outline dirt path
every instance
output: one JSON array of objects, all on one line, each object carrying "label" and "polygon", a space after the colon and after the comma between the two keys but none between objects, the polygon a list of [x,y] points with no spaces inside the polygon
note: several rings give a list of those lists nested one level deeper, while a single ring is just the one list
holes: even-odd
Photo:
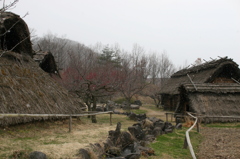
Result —
[{"label": "dirt path", "polygon": [[199,153],[197,153],[198,159],[239,159],[240,157],[240,129],[232,128],[212,128],[204,127],[206,128],[202,129],[201,133],[204,137],[204,141],[201,144],[199,149]]},{"label": "dirt path", "polygon": [[[159,118],[163,120],[166,120],[166,116],[165,113],[167,112],[160,109],[155,108],[155,106],[152,106],[156,109],[151,109],[148,107],[141,107],[142,110],[146,110],[147,111],[146,115],[148,116],[146,117],[155,117]],[[169,119],[170,121],[170,117],[169,115]]]}]

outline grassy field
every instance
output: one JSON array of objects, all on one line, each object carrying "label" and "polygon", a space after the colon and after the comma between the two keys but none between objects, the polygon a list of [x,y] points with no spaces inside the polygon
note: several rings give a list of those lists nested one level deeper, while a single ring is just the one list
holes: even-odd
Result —
[{"label": "grassy field", "polygon": [[[0,158],[23,159],[27,158],[27,155],[32,151],[41,151],[48,155],[48,159],[69,158],[74,158],[75,155],[80,148],[88,147],[90,143],[105,141],[108,135],[108,131],[115,130],[117,122],[122,122],[122,131],[127,131],[128,127],[135,123],[135,121],[129,120],[127,116],[123,115],[116,115],[114,114],[112,119],[113,125],[110,126],[109,118],[109,114],[97,115],[98,124],[91,123],[90,119],[86,117],[82,117],[81,120],[73,119],[72,132],[69,134],[68,120],[57,121],[39,122],[9,127],[0,129],[1,138],[0,139],[1,146],[0,147]],[[188,149],[183,149],[184,135],[186,128],[181,129],[183,130],[175,130],[173,133],[160,136],[150,146],[155,149],[156,156],[150,157],[154,159],[163,158],[191,158],[190,153]],[[134,112],[139,114],[143,113],[147,113],[147,116],[154,116],[165,120],[165,112],[152,105],[148,105],[144,104],[140,110],[134,110]],[[201,135],[195,132],[190,134],[195,149],[197,150],[197,146],[201,140]]]},{"label": "grassy field", "polygon": [[[184,141],[185,137],[185,133],[187,129],[188,128],[184,128],[181,130],[176,130],[172,133],[163,135],[158,137],[157,140],[153,143],[149,145],[154,149],[157,156],[155,157],[151,157],[154,159],[160,158],[167,159],[175,158],[180,159],[189,159],[193,158],[191,157],[189,149],[183,149]],[[194,131],[190,133],[191,142],[194,149],[194,151],[198,151],[198,146],[202,139],[201,134],[200,134],[195,131]]]},{"label": "grassy field", "polygon": [[108,135],[108,131],[115,129],[117,122],[122,122],[122,131],[127,130],[127,127],[135,123],[135,122],[128,119],[127,116],[119,115],[113,115],[112,121],[114,125],[110,126],[109,115],[97,115],[98,123],[94,124],[86,117],[81,118],[81,120],[73,119],[72,131],[73,132],[69,133],[68,120],[57,121],[53,121],[30,123],[22,125],[14,126],[0,129],[0,144],[0,158],[25,159],[27,154],[32,151],[41,151],[47,154],[50,159],[67,158],[73,158],[77,152],[78,149],[83,148],[89,145],[89,143],[95,143],[100,141],[104,141]]}]

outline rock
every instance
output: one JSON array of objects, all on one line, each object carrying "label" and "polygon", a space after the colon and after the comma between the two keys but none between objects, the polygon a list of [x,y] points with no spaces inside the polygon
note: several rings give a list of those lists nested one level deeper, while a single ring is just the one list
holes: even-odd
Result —
[{"label": "rock", "polygon": [[139,109],[141,107],[138,105],[131,104],[130,107],[130,109]]},{"label": "rock", "polygon": [[106,152],[106,157],[116,157],[120,156],[121,152],[121,149],[117,147],[113,147],[109,148]]},{"label": "rock", "polygon": [[177,129],[182,129],[182,123],[178,123],[175,127]]},{"label": "rock", "polygon": [[146,141],[153,142],[155,139],[154,135],[146,135],[144,140]]},{"label": "rock", "polygon": [[155,122],[154,123],[154,127],[158,127],[162,129],[163,130],[165,126],[165,122],[159,121]]},{"label": "rock", "polygon": [[140,159],[141,155],[142,154],[131,153],[133,154],[130,154],[124,157],[127,159]]},{"label": "rock", "polygon": [[29,154],[29,159],[47,159],[47,158],[46,154],[43,153],[38,151],[34,151]]},{"label": "rock", "polygon": [[145,137],[145,133],[141,127],[139,126],[132,126],[128,127],[129,132],[137,139],[139,140],[143,140]]},{"label": "rock", "polygon": [[120,137],[121,131],[120,132],[121,128],[121,124],[122,123],[118,122],[116,128],[116,130],[115,131],[111,130],[110,129],[108,138],[112,141],[114,145],[116,144],[119,137]]},{"label": "rock", "polygon": [[123,103],[122,101],[121,108],[125,109],[129,108],[130,104],[128,102],[124,101]]},{"label": "rock", "polygon": [[162,129],[161,127],[155,127],[152,132],[152,135],[156,136],[155,137],[159,136],[163,134]]},{"label": "rock", "polygon": [[154,123],[157,122],[164,122],[164,121],[158,118],[154,117],[149,117],[148,119]]},{"label": "rock", "polygon": [[140,150],[142,155],[145,157],[151,156],[156,154],[155,153],[153,149],[148,147],[139,146],[139,150]]},{"label": "rock", "polygon": [[128,146],[129,145],[134,143],[135,139],[131,133],[127,132],[122,132],[120,136],[120,138],[118,138],[118,142],[115,144],[118,146],[124,148]]},{"label": "rock", "polygon": [[165,124],[163,130],[168,129],[173,129],[175,127],[169,122],[165,122]]},{"label": "rock", "polygon": [[143,120],[143,126],[144,130],[145,128],[149,128],[149,129],[153,128],[153,122],[148,119],[144,119],[146,120]]},{"label": "rock", "polygon": [[142,106],[142,102],[139,100],[135,100],[134,103],[136,105]]},{"label": "rock", "polygon": [[125,147],[121,155],[127,159],[127,158],[131,158],[132,159],[140,157],[141,155],[139,148],[139,146],[140,146],[138,142],[133,142],[135,143],[128,145],[130,146]]},{"label": "rock", "polygon": [[84,149],[80,149],[77,155],[79,157],[82,159],[91,159],[90,153],[86,150]]},{"label": "rock", "polygon": [[96,112],[97,111],[101,112],[104,111],[104,108],[99,106],[96,108]]},{"label": "rock", "polygon": [[138,114],[137,116],[137,120],[140,121],[145,120],[147,118],[146,115],[147,114]]},{"label": "rock", "polygon": [[138,119],[136,114],[135,113],[131,113],[129,116],[130,120],[132,120],[137,121]]},{"label": "rock", "polygon": [[132,125],[133,126],[141,126],[139,127],[143,128],[143,126],[142,122],[138,122]]},{"label": "rock", "polygon": [[163,131],[167,134],[168,133],[172,133],[173,131],[173,129],[172,128],[168,128]]}]

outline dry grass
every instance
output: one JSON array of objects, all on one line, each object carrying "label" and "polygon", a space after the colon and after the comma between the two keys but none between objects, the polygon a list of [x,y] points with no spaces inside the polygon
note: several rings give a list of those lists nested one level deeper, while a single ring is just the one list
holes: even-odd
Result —
[{"label": "dry grass", "polygon": [[86,117],[81,119],[81,121],[73,118],[73,129],[71,133],[69,133],[68,120],[51,122],[32,123],[0,129],[0,134],[1,136],[0,141],[1,145],[0,150],[0,158],[7,158],[12,155],[16,151],[28,151],[26,152],[35,151],[41,151],[45,153],[51,158],[73,158],[79,149],[86,147],[91,143],[95,143],[100,141],[104,141],[108,135],[108,131],[115,129],[117,122],[122,122],[122,129],[126,130],[128,126],[132,125],[135,121],[128,120],[126,116],[117,115],[113,115],[113,124],[114,125],[110,126],[109,121],[109,115],[101,115],[97,117],[99,119],[99,123],[95,124],[91,123],[90,119]]},{"label": "dry grass", "polygon": [[[122,131],[126,131],[129,126],[133,125],[136,121],[129,120],[127,116],[123,115],[113,115],[112,121],[114,125],[110,126],[109,118],[109,114],[103,114],[97,116],[98,123],[94,124],[90,122],[92,121],[86,117],[82,117],[81,120],[73,119],[72,132],[68,133],[69,129],[68,120],[29,123],[27,124],[9,127],[0,129],[0,144],[1,142],[0,151],[0,158],[8,158],[14,154],[21,154],[21,152],[27,154],[32,151],[41,151],[45,153],[50,159],[67,158],[74,158],[76,153],[80,148],[84,148],[89,147],[89,144],[98,142],[105,141],[108,135],[108,131],[115,130],[117,122],[122,122]],[[165,120],[165,113],[157,109],[157,111],[153,105],[144,105],[139,109],[146,110],[149,117],[154,116]]]}]

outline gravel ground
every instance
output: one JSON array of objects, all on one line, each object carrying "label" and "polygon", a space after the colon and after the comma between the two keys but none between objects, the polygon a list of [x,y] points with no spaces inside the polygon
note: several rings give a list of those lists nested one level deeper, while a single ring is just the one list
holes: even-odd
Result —
[{"label": "gravel ground", "polygon": [[240,129],[232,128],[210,128],[204,127],[206,128],[201,129],[201,132],[204,137],[203,141],[200,146],[199,151],[197,154],[197,158],[200,159],[240,159]]}]

